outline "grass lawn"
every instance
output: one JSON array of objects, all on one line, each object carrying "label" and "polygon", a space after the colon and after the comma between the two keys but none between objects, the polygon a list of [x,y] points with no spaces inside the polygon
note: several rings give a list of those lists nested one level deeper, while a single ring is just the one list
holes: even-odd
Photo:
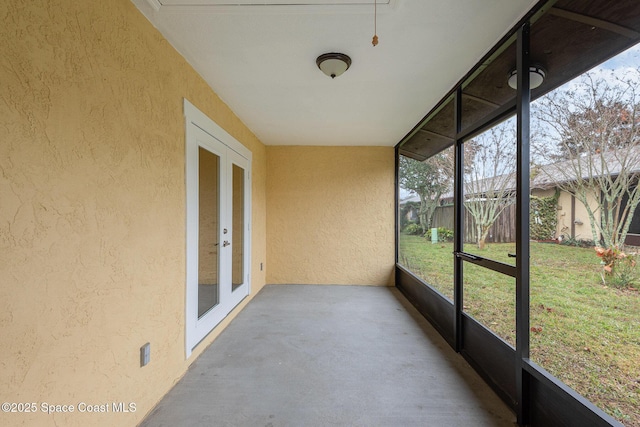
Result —
[{"label": "grass lawn", "polygon": [[[640,427],[640,293],[635,289],[619,289],[603,286],[600,276],[601,266],[594,250],[567,246],[531,242],[531,359],[627,426]],[[511,344],[515,346],[515,279],[469,263],[464,263],[464,310]],[[432,244],[423,237],[400,235],[400,262],[448,298],[453,298],[453,248],[451,243]],[[515,253],[515,244],[489,244],[484,251],[473,250],[475,254],[513,265],[515,259],[506,257],[508,252]]]}]

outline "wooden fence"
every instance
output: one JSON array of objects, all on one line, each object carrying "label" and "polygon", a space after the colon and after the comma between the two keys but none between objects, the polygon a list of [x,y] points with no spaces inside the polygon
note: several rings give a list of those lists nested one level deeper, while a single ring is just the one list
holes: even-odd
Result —
[{"label": "wooden fence", "polygon": [[[490,229],[486,242],[489,243],[508,243],[515,242],[516,232],[516,207],[513,203],[505,209],[498,217]],[[433,220],[433,227],[442,227],[453,230],[454,226],[454,206],[442,206],[435,209]],[[465,243],[473,243],[477,242],[475,225],[475,221],[465,208],[464,215]]]}]

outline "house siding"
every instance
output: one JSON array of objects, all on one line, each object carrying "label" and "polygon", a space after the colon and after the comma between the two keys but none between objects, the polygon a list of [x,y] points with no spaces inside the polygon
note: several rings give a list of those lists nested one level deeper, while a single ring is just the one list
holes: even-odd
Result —
[{"label": "house siding", "polygon": [[[572,198],[571,194],[561,189],[558,200],[558,220],[555,238],[562,236],[566,239],[570,237],[580,240],[593,240],[590,223],[586,208],[581,202],[577,200],[572,204]],[[539,197],[550,197],[554,195],[556,188],[543,190],[539,189],[533,189],[532,195]],[[592,210],[596,210],[597,206],[597,201],[590,195],[588,199]],[[572,221],[577,221],[582,223],[577,223],[572,227]],[[572,231],[576,234],[572,236]]]},{"label": "house siding", "polygon": [[[1,1],[0,53],[0,290],[0,394],[4,401],[76,405],[76,412],[52,415],[17,413],[0,413],[0,425],[77,426],[136,425],[187,369],[189,365],[251,298],[246,299],[185,361],[184,313],[185,295],[185,124],[182,110],[185,97],[253,152],[252,187],[252,297],[265,284],[265,272],[259,268],[266,260],[266,148],[128,0],[102,2],[69,0],[34,2],[30,0]],[[135,403],[135,413],[78,413],[78,403],[101,404],[116,402]],[[148,341],[151,345],[151,362],[142,369],[139,365],[139,348]]]}]

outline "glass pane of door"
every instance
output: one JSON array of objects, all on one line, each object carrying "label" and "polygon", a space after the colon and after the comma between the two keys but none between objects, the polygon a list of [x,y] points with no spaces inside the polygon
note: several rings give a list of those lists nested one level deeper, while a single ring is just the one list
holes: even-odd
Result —
[{"label": "glass pane of door", "polygon": [[245,185],[245,170],[234,163],[232,166],[232,292],[244,283],[244,247],[245,211],[244,201],[245,197],[244,191]]},{"label": "glass pane of door", "polygon": [[465,262],[463,283],[464,289],[464,306],[463,311],[471,316],[481,323],[510,345],[515,347],[515,332],[516,282],[514,278],[469,262]]},{"label": "glass pane of door", "polygon": [[198,318],[200,318],[219,303],[219,243],[220,211],[219,207],[220,193],[219,177],[220,163],[220,157],[199,146],[198,160],[199,168],[199,191],[198,195],[199,203],[198,238]]},{"label": "glass pane of door", "polygon": [[464,237],[463,250],[473,262],[465,262],[463,268],[464,304],[463,311],[473,317],[509,344],[515,346],[515,278],[510,276],[515,274],[516,255],[516,123],[514,117],[487,130],[464,143]]},{"label": "glass pane of door", "polygon": [[464,143],[464,158],[465,162],[464,181],[465,230],[464,247],[465,252],[511,265],[515,265],[515,235],[516,223],[515,219],[516,179],[516,126],[515,117],[496,126]]}]

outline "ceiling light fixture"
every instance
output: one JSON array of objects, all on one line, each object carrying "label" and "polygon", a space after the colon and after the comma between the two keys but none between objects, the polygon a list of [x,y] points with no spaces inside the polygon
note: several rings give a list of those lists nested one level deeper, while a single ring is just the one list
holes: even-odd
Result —
[{"label": "ceiling light fixture", "polygon": [[[540,86],[543,82],[546,75],[545,70],[539,65],[532,65],[529,67],[530,89],[534,89]],[[508,84],[512,89],[517,89],[517,69],[513,69],[508,76]]]},{"label": "ceiling light fixture", "polygon": [[319,69],[325,74],[333,79],[334,78],[344,73],[351,65],[351,58],[345,54],[339,53],[326,53],[317,57],[316,63]]}]

